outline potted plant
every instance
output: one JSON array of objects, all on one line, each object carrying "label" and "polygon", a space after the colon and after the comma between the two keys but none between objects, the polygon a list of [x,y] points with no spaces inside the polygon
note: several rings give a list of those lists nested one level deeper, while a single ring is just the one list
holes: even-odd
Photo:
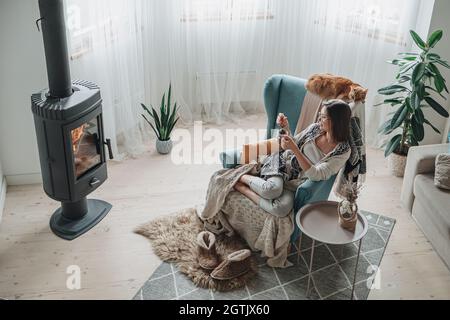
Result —
[{"label": "potted plant", "polygon": [[169,85],[169,89],[167,99],[167,105],[166,102],[166,94],[163,95],[159,113],[151,106],[151,110],[141,103],[141,105],[144,110],[149,116],[153,120],[153,124],[145,114],[141,114],[145,120],[151,127],[155,133],[157,137],[156,146],[157,151],[161,154],[166,154],[170,153],[173,145],[170,137],[173,130],[175,126],[179,119],[179,117],[176,117],[178,109],[176,102],[172,109],[171,102],[171,85]]},{"label": "potted plant", "polygon": [[427,42],[421,39],[417,33],[411,29],[410,33],[415,43],[421,50],[417,53],[400,53],[397,59],[388,62],[399,67],[395,83],[391,85],[378,90],[378,94],[389,96],[382,104],[388,104],[399,109],[389,114],[393,116],[379,129],[379,133],[389,135],[398,131],[385,146],[385,157],[389,157],[389,166],[394,176],[403,177],[408,151],[410,147],[418,145],[424,138],[424,124],[428,125],[437,133],[441,134],[437,128],[424,116],[423,108],[431,108],[442,116],[448,118],[449,114],[443,106],[431,96],[438,95],[446,101],[442,91],[449,93],[446,82],[438,68],[443,67],[449,69],[450,65],[437,54],[432,51],[443,35],[443,31],[439,30],[432,33]]},{"label": "potted plant", "polygon": [[357,200],[359,196],[360,192],[362,188],[362,184],[358,182],[353,182],[348,180],[341,186],[341,190],[340,194],[344,196],[343,200],[339,202],[338,207],[338,220],[341,227],[350,231],[354,231],[357,223],[358,215],[358,209]]}]

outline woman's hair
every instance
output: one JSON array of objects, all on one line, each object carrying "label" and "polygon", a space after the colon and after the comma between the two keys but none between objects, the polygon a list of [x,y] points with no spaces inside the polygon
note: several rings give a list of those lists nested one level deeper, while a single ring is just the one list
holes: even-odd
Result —
[{"label": "woman's hair", "polygon": [[347,142],[350,138],[350,130],[351,110],[350,106],[345,102],[341,100],[334,99],[328,101],[323,104],[323,108],[325,108],[329,117],[331,121],[331,133],[336,142]]}]

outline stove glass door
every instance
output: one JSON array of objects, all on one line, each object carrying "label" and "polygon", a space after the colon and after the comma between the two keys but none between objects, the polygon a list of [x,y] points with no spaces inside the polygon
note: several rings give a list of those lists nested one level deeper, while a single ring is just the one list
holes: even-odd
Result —
[{"label": "stove glass door", "polygon": [[74,157],[75,171],[76,178],[79,179],[81,176],[101,163],[101,159],[99,134],[98,117],[96,117],[77,128],[71,130],[71,138],[72,152]]}]

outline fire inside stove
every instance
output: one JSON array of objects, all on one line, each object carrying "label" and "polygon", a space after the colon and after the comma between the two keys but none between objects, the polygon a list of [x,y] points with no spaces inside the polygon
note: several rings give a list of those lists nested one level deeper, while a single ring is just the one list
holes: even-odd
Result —
[{"label": "fire inside stove", "polygon": [[97,122],[97,118],[96,118],[72,130],[71,129],[72,149],[75,166],[75,174],[77,179],[87,172],[101,163],[101,160],[99,134]]}]

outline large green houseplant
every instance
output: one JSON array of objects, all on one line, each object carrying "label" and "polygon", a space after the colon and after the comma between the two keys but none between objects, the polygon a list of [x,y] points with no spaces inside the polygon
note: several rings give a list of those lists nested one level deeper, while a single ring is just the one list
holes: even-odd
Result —
[{"label": "large green houseplant", "polygon": [[157,137],[156,146],[157,151],[161,154],[169,154],[172,148],[171,134],[175,126],[179,119],[177,116],[178,108],[176,102],[172,108],[171,100],[172,90],[170,84],[167,96],[167,103],[166,100],[166,93],[164,93],[159,110],[159,115],[156,109],[151,106],[151,109],[142,103],[141,105],[145,112],[147,113],[148,117],[144,114],[141,115],[145,120],[151,127],[155,133]]},{"label": "large green houseplant", "polygon": [[379,94],[388,96],[382,104],[389,104],[397,109],[390,114],[391,118],[379,129],[379,134],[390,135],[397,132],[385,146],[385,156],[392,158],[390,167],[395,175],[402,176],[409,148],[418,145],[425,138],[424,128],[425,124],[429,126],[436,132],[440,134],[439,130],[424,116],[423,108],[431,108],[442,116],[448,118],[449,113],[433,96],[439,96],[446,101],[442,91],[449,92],[446,81],[438,68],[443,67],[450,69],[450,65],[437,54],[432,51],[444,35],[442,30],[433,32],[426,43],[416,32],[411,30],[410,33],[415,43],[420,49],[418,53],[400,53],[397,58],[388,62],[399,67],[395,83],[378,90]]}]

